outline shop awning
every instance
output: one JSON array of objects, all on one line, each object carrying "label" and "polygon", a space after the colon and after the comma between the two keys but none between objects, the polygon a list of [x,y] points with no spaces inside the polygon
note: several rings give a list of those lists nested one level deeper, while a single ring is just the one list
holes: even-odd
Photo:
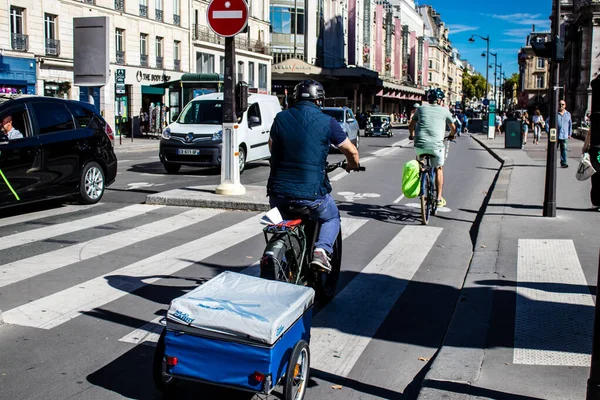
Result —
[{"label": "shop awning", "polygon": [[164,87],[150,86],[142,86],[141,89],[141,94],[158,95],[164,95],[165,91]]},{"label": "shop awning", "polygon": [[15,86],[26,86],[28,85],[27,81],[21,80],[20,80],[0,79],[0,85]]},{"label": "shop awning", "polygon": [[196,83],[220,83],[224,82],[223,75],[215,73],[185,73],[181,78],[181,83],[189,83],[193,82]]}]

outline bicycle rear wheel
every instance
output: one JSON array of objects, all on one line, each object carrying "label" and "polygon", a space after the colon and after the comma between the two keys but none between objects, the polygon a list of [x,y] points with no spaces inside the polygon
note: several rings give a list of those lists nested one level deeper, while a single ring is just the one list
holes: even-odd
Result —
[{"label": "bicycle rear wheel", "polygon": [[435,177],[437,172],[433,168],[431,175],[430,182],[429,186],[430,194],[428,197],[432,200],[430,200],[430,205],[431,215],[436,215],[437,211],[437,190]]},{"label": "bicycle rear wheel", "polygon": [[300,269],[297,264],[300,253],[301,245],[299,238],[294,235],[290,235],[283,233],[279,233],[274,235],[268,243],[261,259],[260,266],[260,277],[265,279],[296,283]]},{"label": "bicycle rear wheel", "polygon": [[430,175],[427,173],[423,173],[421,176],[421,194],[420,198],[421,206],[421,221],[423,225],[427,225],[429,221],[430,213],[430,207],[431,203],[429,198],[430,196],[430,186],[431,184],[430,179]]}]

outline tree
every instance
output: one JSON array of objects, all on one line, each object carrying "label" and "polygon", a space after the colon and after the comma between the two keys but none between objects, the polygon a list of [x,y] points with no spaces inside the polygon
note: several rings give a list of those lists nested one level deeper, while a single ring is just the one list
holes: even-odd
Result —
[{"label": "tree", "polygon": [[486,90],[486,85],[485,78],[481,74],[477,74],[471,75],[468,71],[464,71],[463,76],[463,94],[466,99],[481,98],[485,96]]}]

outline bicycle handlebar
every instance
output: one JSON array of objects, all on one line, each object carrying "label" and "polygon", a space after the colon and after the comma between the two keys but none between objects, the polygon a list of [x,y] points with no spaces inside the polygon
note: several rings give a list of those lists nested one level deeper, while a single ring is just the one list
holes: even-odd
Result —
[{"label": "bicycle handlebar", "polygon": [[[326,167],[326,172],[329,173],[333,171],[338,168],[343,168],[345,169],[347,165],[347,161],[346,160],[342,160],[342,161],[332,164],[328,164]],[[353,171],[364,171],[367,169],[363,166],[358,165],[360,166],[357,168],[351,170]]]}]

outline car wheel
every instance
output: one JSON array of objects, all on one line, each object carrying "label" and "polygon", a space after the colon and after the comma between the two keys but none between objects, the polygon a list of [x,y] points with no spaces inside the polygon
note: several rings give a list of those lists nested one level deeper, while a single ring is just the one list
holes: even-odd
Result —
[{"label": "car wheel", "polygon": [[177,164],[167,163],[163,163],[163,165],[167,173],[174,174],[179,172],[181,168],[181,165]]},{"label": "car wheel", "polygon": [[244,170],[245,170],[246,160],[246,153],[243,147],[240,146],[238,151],[239,153],[239,171],[241,175]]},{"label": "car wheel", "polygon": [[105,188],[105,179],[104,172],[99,164],[95,162],[89,162],[84,167],[80,179],[80,185],[78,197],[78,201],[82,204],[93,204],[98,202],[102,198]]},{"label": "car wheel", "polygon": [[358,135],[357,136],[355,142],[355,146],[357,149],[357,150],[359,149],[360,139]]}]

